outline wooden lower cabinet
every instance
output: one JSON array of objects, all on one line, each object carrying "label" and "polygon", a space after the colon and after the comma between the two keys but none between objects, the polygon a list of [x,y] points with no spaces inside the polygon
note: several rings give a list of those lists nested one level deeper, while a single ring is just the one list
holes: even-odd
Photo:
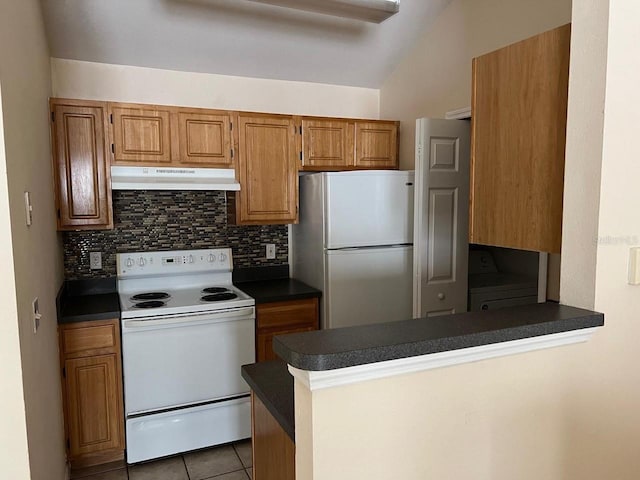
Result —
[{"label": "wooden lower cabinet", "polygon": [[263,361],[274,360],[278,358],[273,349],[273,336],[315,330],[319,329],[319,305],[318,298],[304,299],[258,304],[256,308],[256,357],[258,362]]},{"label": "wooden lower cabinet", "polygon": [[295,480],[295,444],[257,396],[252,391],[252,426],[253,460],[253,480]]},{"label": "wooden lower cabinet", "polygon": [[72,467],[83,467],[124,459],[124,429],[121,352],[120,345],[119,319],[101,321],[93,321],[61,325],[59,332],[62,369],[62,380],[68,455]]}]

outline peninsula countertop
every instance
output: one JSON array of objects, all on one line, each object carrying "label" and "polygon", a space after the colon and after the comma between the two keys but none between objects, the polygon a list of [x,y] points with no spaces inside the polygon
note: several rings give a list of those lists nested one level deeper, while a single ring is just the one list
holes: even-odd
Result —
[{"label": "peninsula countertop", "polygon": [[604,314],[549,302],[488,311],[463,313],[395,322],[276,336],[273,343],[274,351],[288,364],[300,370],[315,371],[329,370],[474,347],[597,327],[604,325]]}]

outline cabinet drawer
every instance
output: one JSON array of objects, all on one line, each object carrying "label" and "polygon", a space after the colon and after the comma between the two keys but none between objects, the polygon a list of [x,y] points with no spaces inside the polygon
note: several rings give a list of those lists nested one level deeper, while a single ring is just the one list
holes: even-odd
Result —
[{"label": "cabinet drawer", "polygon": [[317,298],[270,303],[257,306],[257,325],[258,329],[273,328],[280,328],[292,326],[313,326],[317,329],[318,319],[318,302]]},{"label": "cabinet drawer", "polygon": [[113,322],[109,324],[102,324],[83,326],[79,328],[65,328],[62,332],[62,346],[64,355],[68,355],[81,352],[108,349],[115,349],[117,344],[117,337],[116,326]]}]

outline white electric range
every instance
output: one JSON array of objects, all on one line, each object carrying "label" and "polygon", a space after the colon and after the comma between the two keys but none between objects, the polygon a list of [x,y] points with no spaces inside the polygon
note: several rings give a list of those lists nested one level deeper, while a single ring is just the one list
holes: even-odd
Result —
[{"label": "white electric range", "polygon": [[255,301],[232,284],[232,256],[230,248],[176,251],[123,253],[117,255],[118,294],[121,302],[124,399],[126,421],[127,463],[133,463],[250,437],[251,427],[249,388],[241,377],[241,365],[255,362]]}]

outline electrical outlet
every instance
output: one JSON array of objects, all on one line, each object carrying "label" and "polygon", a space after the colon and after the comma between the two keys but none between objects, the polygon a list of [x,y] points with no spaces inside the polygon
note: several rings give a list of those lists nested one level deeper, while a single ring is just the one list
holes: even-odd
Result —
[{"label": "electrical outlet", "polygon": [[102,269],[102,261],[101,252],[90,252],[90,269],[94,270],[98,269]]},{"label": "electrical outlet", "polygon": [[275,259],[276,257],[276,248],[275,244],[267,244],[266,247],[266,258],[269,259]]},{"label": "electrical outlet", "polygon": [[33,300],[32,304],[33,318],[33,328],[34,334],[38,332],[37,331],[40,325],[40,321],[42,317],[39,311],[39,302],[37,297]]}]

